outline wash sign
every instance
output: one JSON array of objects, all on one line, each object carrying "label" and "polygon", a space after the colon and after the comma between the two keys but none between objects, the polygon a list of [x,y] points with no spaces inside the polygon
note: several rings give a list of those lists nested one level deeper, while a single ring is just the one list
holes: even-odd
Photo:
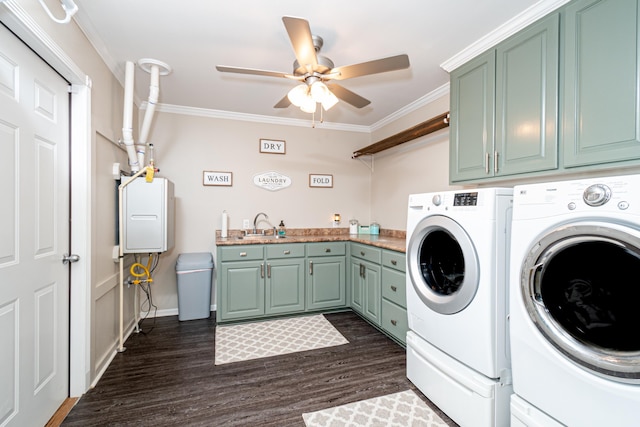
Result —
[{"label": "wash sign", "polygon": [[232,172],[205,171],[203,173],[203,185],[208,186],[232,186]]},{"label": "wash sign", "polygon": [[272,191],[276,191],[290,186],[292,182],[290,177],[287,176],[274,171],[266,172],[254,175],[253,180],[254,184],[264,189]]}]

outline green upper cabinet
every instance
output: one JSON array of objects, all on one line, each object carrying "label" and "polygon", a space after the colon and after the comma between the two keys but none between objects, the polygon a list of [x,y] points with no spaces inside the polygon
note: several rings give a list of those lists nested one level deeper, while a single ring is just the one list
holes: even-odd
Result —
[{"label": "green upper cabinet", "polygon": [[467,181],[553,169],[558,168],[558,133],[559,15],[556,13],[548,16],[508,39],[496,47],[455,70],[451,74],[451,109],[450,182]]},{"label": "green upper cabinet", "polygon": [[558,128],[559,22],[559,14],[553,14],[531,26],[499,45],[496,51],[496,110],[495,149],[493,155],[493,174],[498,175],[508,175],[554,169],[558,168]]},{"label": "green upper cabinet", "polygon": [[640,58],[638,0],[578,0],[566,6],[566,21],[564,63],[564,127],[563,132],[564,166],[571,167],[601,164],[636,159],[640,158],[639,62]]},{"label": "green upper cabinet", "polygon": [[495,81],[495,51],[492,50],[460,67],[451,73],[450,94],[450,171],[451,181],[457,181],[468,180],[490,176],[487,156],[493,151],[494,135]]}]

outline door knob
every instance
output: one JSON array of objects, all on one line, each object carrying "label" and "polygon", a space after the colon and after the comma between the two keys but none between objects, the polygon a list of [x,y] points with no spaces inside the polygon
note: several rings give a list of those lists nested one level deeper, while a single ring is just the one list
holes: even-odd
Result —
[{"label": "door knob", "polygon": [[65,253],[64,255],[63,253],[62,261],[64,265],[77,262],[80,260],[80,256],[76,254],[71,254]]}]

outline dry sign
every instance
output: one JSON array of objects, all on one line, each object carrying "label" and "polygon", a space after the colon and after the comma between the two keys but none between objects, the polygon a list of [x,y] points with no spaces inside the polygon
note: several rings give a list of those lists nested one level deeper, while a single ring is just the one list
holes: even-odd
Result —
[{"label": "dry sign", "polygon": [[260,153],[281,154],[286,154],[286,144],[284,140],[280,140],[260,139]]}]

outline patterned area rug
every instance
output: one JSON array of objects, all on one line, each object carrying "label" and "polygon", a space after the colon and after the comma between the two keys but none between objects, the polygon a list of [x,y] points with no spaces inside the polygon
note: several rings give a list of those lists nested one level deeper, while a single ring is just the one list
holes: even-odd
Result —
[{"label": "patterned area rug", "polygon": [[215,365],[219,365],[229,363],[297,352],[345,344],[349,343],[323,315],[314,315],[235,325],[217,327],[215,335]]},{"label": "patterned area rug", "polygon": [[343,427],[347,426],[392,427],[447,427],[446,423],[434,412],[411,390],[397,393],[344,405],[310,413],[302,414],[306,427]]}]

